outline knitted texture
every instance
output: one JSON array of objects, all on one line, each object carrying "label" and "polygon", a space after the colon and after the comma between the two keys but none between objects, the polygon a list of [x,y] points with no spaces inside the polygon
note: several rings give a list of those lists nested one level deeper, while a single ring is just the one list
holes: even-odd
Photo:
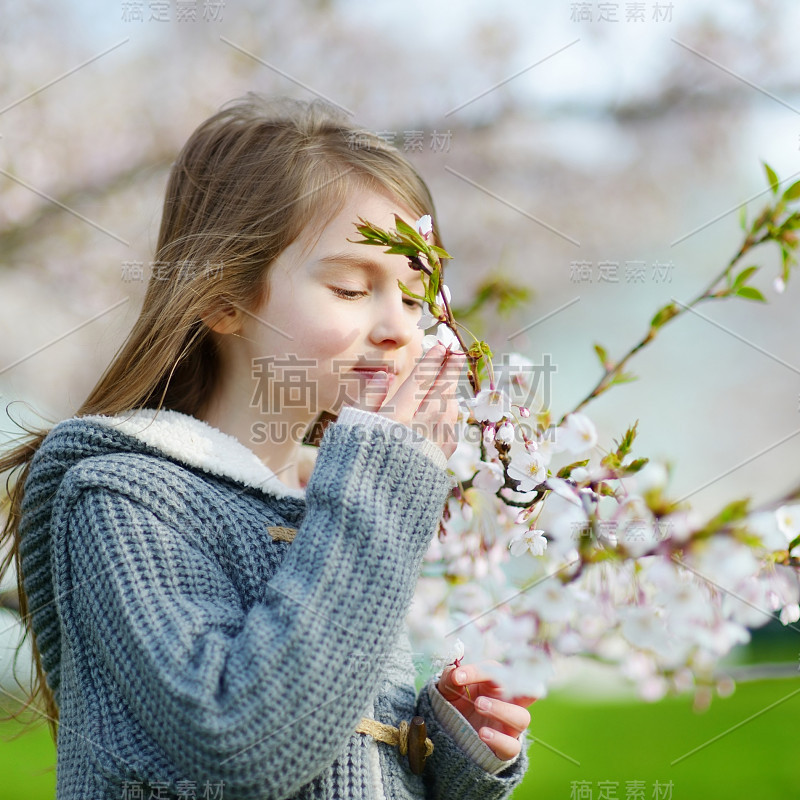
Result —
[{"label": "knitted texture", "polygon": [[[392,436],[381,424],[369,427],[336,423],[327,428],[305,493],[287,493],[183,463],[180,458],[95,419],[73,419],[55,426],[35,457],[25,489],[20,545],[22,574],[42,663],[59,707],[57,794],[59,800],[106,800],[128,796],[239,798],[453,798],[503,798],[518,784],[528,763],[525,753],[495,776],[469,757],[437,719],[424,690],[416,697],[413,668],[401,655],[404,623],[420,566],[452,484],[447,471],[415,444]],[[418,713],[424,716],[435,749],[422,776],[414,776],[396,749],[353,731],[363,715],[393,725]],[[299,529],[292,542],[274,541],[266,530],[277,525]]]}]

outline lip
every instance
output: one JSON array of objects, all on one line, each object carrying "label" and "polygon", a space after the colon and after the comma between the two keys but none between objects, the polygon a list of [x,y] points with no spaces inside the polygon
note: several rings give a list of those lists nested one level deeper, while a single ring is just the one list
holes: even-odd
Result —
[{"label": "lip", "polygon": [[388,373],[387,385],[391,387],[394,385],[396,378],[396,372],[385,366],[381,366],[371,367],[357,367],[353,369],[353,372],[360,376],[360,379],[368,383],[377,373],[382,372]]},{"label": "lip", "polygon": [[371,364],[367,365],[362,364],[353,367],[353,371],[373,374],[382,371],[387,373],[392,376],[396,376],[398,371],[385,364],[379,364],[375,365]]}]

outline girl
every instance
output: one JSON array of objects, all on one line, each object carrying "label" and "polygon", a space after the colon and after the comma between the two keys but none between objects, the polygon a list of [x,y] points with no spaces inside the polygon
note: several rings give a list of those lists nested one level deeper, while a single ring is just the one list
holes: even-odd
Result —
[{"label": "girl", "polygon": [[[171,170],[152,275],[140,316],[124,345],[75,417],[35,436],[0,462],[2,470],[19,467],[6,529],[18,570],[21,613],[33,637],[37,681],[57,742],[57,796],[66,800],[125,798],[499,798],[509,796],[528,766],[521,740],[530,720],[523,698],[508,700],[477,664],[446,669],[417,693],[404,621],[422,560],[452,485],[447,469],[457,412],[454,389],[465,358],[436,347],[421,359],[420,307],[396,283],[420,284],[405,258],[352,242],[358,217],[393,228],[395,212],[410,222],[434,209],[428,190],[407,160],[377,137],[353,129],[317,103],[269,103],[251,94],[219,112],[195,130]],[[304,466],[302,436],[321,411],[337,419],[326,428],[313,465]]]}]

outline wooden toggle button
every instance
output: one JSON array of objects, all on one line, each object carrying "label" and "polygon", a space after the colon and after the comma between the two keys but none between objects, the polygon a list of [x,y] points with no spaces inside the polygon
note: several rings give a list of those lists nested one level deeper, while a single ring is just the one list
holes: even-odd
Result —
[{"label": "wooden toggle button", "polygon": [[423,717],[419,716],[414,716],[411,721],[408,733],[408,758],[411,771],[416,775],[421,775],[424,769],[426,758],[426,726]]}]

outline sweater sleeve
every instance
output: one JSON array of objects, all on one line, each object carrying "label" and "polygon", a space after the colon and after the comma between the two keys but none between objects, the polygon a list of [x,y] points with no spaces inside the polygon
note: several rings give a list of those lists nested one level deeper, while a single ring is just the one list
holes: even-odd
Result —
[{"label": "sweater sleeve", "polygon": [[463,716],[441,696],[436,686],[437,678],[433,677],[421,690],[417,702],[416,712],[426,720],[427,733],[434,744],[434,750],[428,761],[424,772],[427,795],[432,800],[502,800],[509,797],[522,780],[529,764],[524,734],[521,735],[522,748],[518,756],[506,762],[499,760]]},{"label": "sweater sleeve", "polygon": [[[75,468],[56,512],[56,569],[61,612],[95,660],[112,673],[128,709],[180,775],[224,782],[226,799],[290,796],[332,763],[348,741],[379,682],[382,659],[390,651],[409,606],[420,565],[452,484],[447,472],[416,447],[391,439],[383,429],[334,424],[326,431],[306,493],[307,511],[291,547],[264,589],[264,600],[245,610],[223,568],[200,549],[172,517],[125,488],[125,473],[99,478],[97,465]],[[365,666],[364,654],[374,655]]]},{"label": "sweater sleeve", "polygon": [[[428,692],[428,697],[433,711],[442,727],[462,750],[469,754],[473,761],[491,774],[496,774],[508,768],[519,758],[519,754],[511,759],[505,760],[498,758],[485,742],[481,739],[477,731],[452,703],[446,700],[438,689],[439,675],[427,683],[424,690]],[[524,742],[525,731],[519,737],[519,742]]]},{"label": "sweater sleeve", "polygon": [[[463,797],[473,797],[488,800],[509,797],[523,777],[527,766],[526,739],[524,731],[519,737],[523,747],[517,756],[507,761],[497,758],[487,744],[481,740],[477,732],[452,704],[443,698],[436,686],[438,675],[423,688],[417,704],[417,712],[428,721],[433,720],[434,740],[445,755],[445,766],[432,762],[426,779],[430,796],[445,799],[459,800]],[[338,424],[359,424],[367,428],[382,427],[393,438],[404,441],[419,449],[440,466],[446,466],[447,460],[441,448],[406,426],[374,413],[347,407],[340,412]],[[449,773],[461,776],[461,782],[454,783]],[[441,768],[449,775],[444,780],[438,777]],[[464,777],[471,791],[465,794]],[[491,778],[502,772],[505,776],[497,780]]]},{"label": "sweater sleeve", "polygon": [[447,459],[440,447],[433,442],[404,424],[373,412],[347,406],[342,409],[337,421],[341,425],[359,425],[368,430],[372,428],[382,428],[390,438],[406,442],[411,446],[417,448],[443,469],[447,464]]}]

